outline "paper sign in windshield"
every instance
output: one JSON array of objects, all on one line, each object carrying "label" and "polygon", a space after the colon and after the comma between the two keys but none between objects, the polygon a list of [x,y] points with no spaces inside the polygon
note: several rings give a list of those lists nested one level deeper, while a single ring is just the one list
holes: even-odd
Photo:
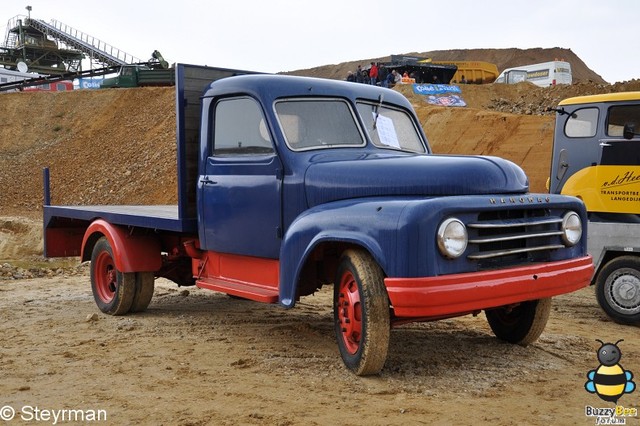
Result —
[{"label": "paper sign in windshield", "polygon": [[385,145],[397,148],[400,148],[400,144],[395,129],[393,122],[391,118],[380,115],[376,117],[376,113],[373,113],[374,117],[374,121],[376,124],[376,129],[381,143]]}]

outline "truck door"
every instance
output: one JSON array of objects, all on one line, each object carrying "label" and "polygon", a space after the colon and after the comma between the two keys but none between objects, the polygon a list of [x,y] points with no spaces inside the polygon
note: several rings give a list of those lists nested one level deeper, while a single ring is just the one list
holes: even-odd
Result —
[{"label": "truck door", "polygon": [[279,257],[281,225],[281,186],[282,166],[275,149],[259,103],[252,98],[243,96],[218,100],[211,109],[208,154],[198,185],[198,207],[199,211],[201,247],[206,250],[275,259]]}]

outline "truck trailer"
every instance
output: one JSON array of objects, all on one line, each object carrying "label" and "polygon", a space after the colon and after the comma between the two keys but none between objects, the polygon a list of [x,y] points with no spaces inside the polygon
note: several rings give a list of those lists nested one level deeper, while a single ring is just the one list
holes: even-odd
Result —
[{"label": "truck trailer", "polygon": [[375,86],[304,77],[253,74],[225,69],[178,64],[175,68],[177,143],[178,204],[169,206],[51,206],[46,171],[44,218],[45,253],[48,257],[77,256],[91,263],[91,286],[97,307],[106,314],[121,315],[145,311],[153,295],[155,277],[166,277],[181,286],[194,285],[250,300],[294,308],[298,299],[333,284],[334,327],[339,351],[345,366],[357,375],[376,374],[384,367],[392,326],[485,312],[490,328],[498,338],[524,346],[536,340],[546,325],[552,297],[586,287],[593,272],[593,262],[586,249],[586,210],[578,198],[560,195],[528,193],[528,178],[519,166],[497,157],[434,155],[409,101],[398,92]]}]

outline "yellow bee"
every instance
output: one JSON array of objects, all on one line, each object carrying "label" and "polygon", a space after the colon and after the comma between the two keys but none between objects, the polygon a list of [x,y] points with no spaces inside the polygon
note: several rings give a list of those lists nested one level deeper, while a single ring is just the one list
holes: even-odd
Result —
[{"label": "yellow bee", "polygon": [[587,375],[588,380],[585,384],[585,389],[591,393],[596,393],[603,400],[616,403],[619,398],[625,393],[630,393],[634,391],[636,386],[632,380],[633,374],[629,371],[625,371],[619,363],[622,355],[617,344],[623,341],[622,339],[613,344],[597,340],[602,346],[598,349],[597,354],[598,359],[601,365],[597,369],[589,371]]}]

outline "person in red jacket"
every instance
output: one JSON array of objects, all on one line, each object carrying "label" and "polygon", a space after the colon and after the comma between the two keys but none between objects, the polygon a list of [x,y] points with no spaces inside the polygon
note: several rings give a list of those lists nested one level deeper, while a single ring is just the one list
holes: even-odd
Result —
[{"label": "person in red jacket", "polygon": [[369,71],[370,83],[370,84],[375,85],[377,84],[378,72],[378,67],[376,63],[372,62],[371,63],[371,67]]}]

